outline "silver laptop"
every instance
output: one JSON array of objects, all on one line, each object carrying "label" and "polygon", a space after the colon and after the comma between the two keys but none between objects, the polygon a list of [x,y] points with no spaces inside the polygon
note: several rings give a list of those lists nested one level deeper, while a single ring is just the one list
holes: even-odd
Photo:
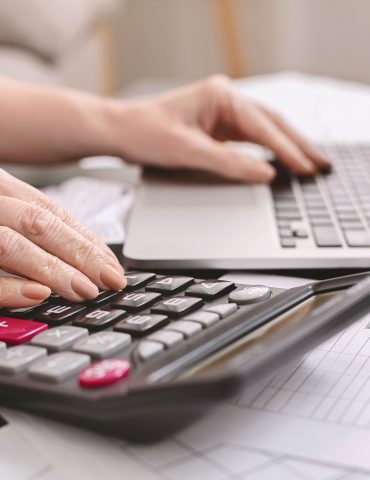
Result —
[{"label": "silver laptop", "polygon": [[321,149],[333,160],[333,171],[320,174],[313,178],[295,178],[279,166],[277,179],[271,186],[234,184],[189,173],[151,172],[144,174],[128,227],[128,235],[124,249],[124,254],[131,268],[150,269],[268,269],[370,268],[370,144],[327,145]]}]

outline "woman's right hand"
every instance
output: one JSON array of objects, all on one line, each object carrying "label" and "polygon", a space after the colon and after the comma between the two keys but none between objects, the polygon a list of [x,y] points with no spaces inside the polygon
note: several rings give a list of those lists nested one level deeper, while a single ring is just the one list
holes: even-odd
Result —
[{"label": "woman's right hand", "polygon": [[0,307],[15,308],[37,305],[47,298],[52,291],[71,301],[78,302],[95,298],[98,294],[99,289],[122,290],[126,284],[123,269],[110,249],[93,233],[81,225],[66,211],[58,204],[49,199],[36,189],[17,179],[0,169],[0,269],[18,276],[0,276]]}]

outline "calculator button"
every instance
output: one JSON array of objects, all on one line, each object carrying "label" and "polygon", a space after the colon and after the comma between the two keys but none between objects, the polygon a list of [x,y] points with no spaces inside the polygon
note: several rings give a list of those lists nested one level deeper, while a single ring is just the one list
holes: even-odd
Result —
[{"label": "calculator button", "polygon": [[162,297],[159,293],[151,292],[145,292],[141,291],[139,292],[135,292],[127,293],[118,298],[113,301],[111,306],[114,308],[118,308],[123,309],[129,311],[134,311],[149,307],[154,303]]},{"label": "calculator button", "polygon": [[54,325],[56,326],[67,322],[73,319],[80,313],[86,310],[86,307],[82,305],[76,305],[58,304],[56,305],[48,306],[43,309],[35,315],[35,319],[38,320],[43,321],[53,326]]},{"label": "calculator button", "polygon": [[16,374],[28,367],[31,363],[37,360],[46,355],[47,351],[43,348],[35,347],[33,346],[23,345],[21,346],[12,347],[6,350],[0,351],[0,372],[8,374]]},{"label": "calculator button", "polygon": [[155,279],[156,275],[152,273],[138,272],[126,272],[125,277],[127,281],[127,287],[134,288],[138,288],[143,286],[150,281],[154,279]]},{"label": "calculator button", "polygon": [[170,322],[169,321],[168,317],[164,315],[148,314],[137,314],[129,317],[119,322],[113,327],[115,331],[118,331],[128,333],[135,337],[140,337],[160,328]]},{"label": "calculator button", "polygon": [[140,359],[144,361],[148,360],[156,356],[164,350],[164,348],[163,344],[157,342],[146,340],[142,340],[139,344],[136,351]]},{"label": "calculator button", "polygon": [[19,308],[9,309],[4,310],[4,316],[14,317],[19,318],[32,318],[36,312],[40,310],[40,309],[48,304],[48,302],[43,302],[43,303],[36,306]]},{"label": "calculator button", "polygon": [[78,316],[73,322],[73,324],[79,326],[87,328],[90,330],[101,330],[106,328],[112,325],[127,315],[127,313],[123,310],[104,308],[100,309],[96,309],[88,313],[84,313]]},{"label": "calculator button", "polygon": [[160,302],[151,308],[151,312],[163,314],[168,315],[174,317],[178,317],[185,314],[190,312],[202,306],[203,302],[197,298],[181,296],[177,297],[175,296]]},{"label": "calculator button", "polygon": [[76,374],[88,366],[90,362],[90,356],[73,352],[62,352],[60,353],[55,353],[44,359],[39,360],[32,364],[31,365],[28,370],[30,376],[35,379],[50,382],[60,382]]},{"label": "calculator button", "polygon": [[105,358],[116,353],[121,350],[127,347],[131,344],[131,339],[130,335],[124,333],[110,332],[99,332],[79,341],[73,346],[73,350],[84,353],[99,358]]},{"label": "calculator button", "polygon": [[167,276],[158,279],[150,283],[146,288],[146,290],[151,291],[157,292],[165,294],[172,294],[177,293],[190,285],[194,282],[194,279],[190,277],[176,276]]},{"label": "calculator button", "polygon": [[0,317],[0,340],[8,344],[15,345],[21,344],[26,342],[30,340],[37,334],[47,329],[48,327],[45,323],[41,323],[32,321],[19,319],[4,317]]},{"label": "calculator button", "polygon": [[271,297],[272,292],[268,287],[262,286],[247,286],[240,289],[234,291],[230,293],[229,297],[229,301],[237,303],[238,305],[242,305],[251,304],[267,300]]},{"label": "calculator button", "polygon": [[90,306],[100,306],[110,302],[111,301],[118,296],[121,295],[121,292],[113,291],[101,291],[96,298],[87,302],[84,302]]},{"label": "calculator button", "polygon": [[206,311],[199,311],[189,315],[184,318],[185,321],[190,321],[198,323],[204,328],[206,328],[216,323],[220,320],[220,316],[216,313],[214,313]]},{"label": "calculator button", "polygon": [[5,342],[0,341],[0,351],[4,350],[6,347],[6,346]]},{"label": "calculator button", "polygon": [[182,320],[178,320],[173,322],[166,327],[165,330],[171,330],[182,333],[186,338],[188,338],[192,337],[198,333],[202,330],[202,325],[198,323],[191,321]]},{"label": "calculator button", "polygon": [[156,341],[161,343],[167,348],[173,347],[184,340],[184,336],[182,333],[175,331],[165,330],[161,330],[154,333],[148,337],[149,342],[150,341]]},{"label": "calculator button", "polygon": [[227,304],[221,304],[208,307],[207,306],[204,310],[208,312],[216,313],[216,314],[220,315],[221,318],[225,318],[233,313],[237,310],[237,304],[235,303],[229,303]]},{"label": "calculator button", "polygon": [[185,293],[187,295],[198,297],[205,299],[212,299],[227,293],[231,291],[234,287],[234,283],[215,280],[210,280],[196,283],[189,287]]},{"label": "calculator button", "polygon": [[105,387],[114,384],[127,378],[131,369],[129,361],[125,359],[107,359],[95,363],[81,372],[79,376],[79,383],[81,387],[89,389]]},{"label": "calculator button", "polygon": [[84,328],[75,327],[69,326],[61,326],[52,328],[33,337],[31,343],[39,346],[44,347],[51,351],[59,351],[64,350],[69,348],[78,340],[88,335],[88,331]]}]

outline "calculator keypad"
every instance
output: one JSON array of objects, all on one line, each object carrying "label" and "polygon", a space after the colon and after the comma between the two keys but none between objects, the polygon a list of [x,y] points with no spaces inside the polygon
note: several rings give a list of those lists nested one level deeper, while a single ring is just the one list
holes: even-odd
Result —
[{"label": "calculator keypad", "polygon": [[272,292],[264,286],[236,286],[231,282],[216,280],[196,280],[192,277],[176,275],[159,276],[145,272],[127,272],[128,285],[123,292],[101,291],[96,299],[79,304],[73,304],[54,294],[43,304],[31,309],[1,310],[0,327],[0,373],[14,376],[20,373],[35,381],[45,382],[50,384],[71,381],[79,388],[90,389],[106,387],[131,378],[137,369],[149,363],[169,351],[169,355],[176,355],[177,349],[206,331],[205,336],[216,325],[227,321],[228,317],[247,304],[267,300]]}]

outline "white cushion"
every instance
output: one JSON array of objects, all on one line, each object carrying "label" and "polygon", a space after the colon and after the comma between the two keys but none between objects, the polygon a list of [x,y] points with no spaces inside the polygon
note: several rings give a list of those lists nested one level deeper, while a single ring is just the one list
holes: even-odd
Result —
[{"label": "white cushion", "polygon": [[0,42],[30,49],[47,58],[54,60],[64,52],[78,36],[82,35],[93,23],[109,14],[119,0],[0,0]]}]

